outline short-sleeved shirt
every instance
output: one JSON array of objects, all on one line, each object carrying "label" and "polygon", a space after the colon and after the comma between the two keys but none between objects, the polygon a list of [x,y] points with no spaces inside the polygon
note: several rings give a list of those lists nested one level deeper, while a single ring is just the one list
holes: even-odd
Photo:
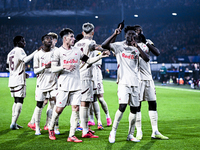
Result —
[{"label": "short-sleeved shirt", "polygon": [[[140,72],[140,76],[141,80],[152,80],[152,77],[150,65],[149,61],[147,62],[146,62],[141,58],[139,58],[139,64]],[[139,45],[141,49],[149,55],[150,55],[150,53],[149,49],[146,44],[142,43],[138,43],[138,47]]]},{"label": "short-sleeved shirt", "polygon": [[58,76],[58,90],[69,91],[74,91],[81,90],[80,73],[79,68],[80,64],[80,60],[83,56],[83,53],[77,47],[73,47],[69,50],[68,50],[61,46],[61,47],[54,51],[54,56],[53,61],[56,62],[62,66],[65,64],[71,64],[75,65],[75,70],[71,72],[69,72],[65,70],[61,71]]},{"label": "short-sleeved shirt", "polygon": [[[37,75],[37,85],[36,85],[41,91],[45,92],[55,89],[57,86],[57,78],[56,73],[53,73],[51,69],[52,68],[45,68],[44,70]],[[44,50],[40,50],[39,52],[35,54],[34,59],[34,68],[40,68],[46,65],[47,64],[51,63],[52,59],[53,59],[53,55],[54,51],[52,48],[49,52],[45,52]]]},{"label": "short-sleeved shirt", "polygon": [[[82,54],[88,55],[86,56],[91,57],[93,56],[93,52],[89,50],[89,45],[91,44],[95,44],[97,43],[93,40],[91,40],[83,38],[84,39],[82,39],[75,44],[75,48],[76,47],[84,53]],[[80,72],[81,80],[87,80],[87,79],[91,80],[92,78],[92,67],[87,67],[91,65],[89,65],[82,61],[81,60],[80,68]]]},{"label": "short-sleeved shirt", "polygon": [[21,85],[25,85],[26,83],[25,65],[25,64],[23,60],[26,56],[27,56],[25,52],[22,48],[18,47],[16,47],[12,49],[7,56],[7,63],[9,66],[9,70],[10,74],[9,78],[9,82],[8,86],[11,87],[15,87]]},{"label": "short-sleeved shirt", "polygon": [[118,82],[119,84],[123,84],[129,86],[139,86],[139,69],[138,65],[139,61],[139,56],[140,52],[139,51],[136,47],[130,46],[129,46],[124,42],[126,41],[121,41],[123,42],[118,42],[112,43],[110,44],[111,48],[115,53],[117,61],[118,67]]}]

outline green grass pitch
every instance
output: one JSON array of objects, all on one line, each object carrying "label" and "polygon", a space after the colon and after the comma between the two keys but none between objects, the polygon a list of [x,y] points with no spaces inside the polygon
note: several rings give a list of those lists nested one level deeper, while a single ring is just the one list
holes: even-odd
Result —
[{"label": "green grass pitch", "polygon": [[[69,106],[65,108],[59,119],[59,123],[61,135],[56,135],[57,139],[54,141],[49,140],[48,135],[48,131],[42,130],[40,136],[35,136],[34,131],[30,129],[27,125],[30,120],[37,102],[34,100],[35,92],[36,78],[27,79],[27,96],[24,101],[21,114],[17,123],[23,126],[23,128],[18,130],[10,130],[12,106],[14,101],[10,94],[8,86],[8,78],[0,78],[0,150],[50,150],[62,150],[66,149],[73,150],[115,150],[175,150],[196,150],[200,149],[200,94],[199,90],[181,89],[182,88],[156,86],[158,117],[158,127],[160,132],[164,135],[169,137],[169,140],[155,140],[151,139],[151,127],[148,112],[148,107],[147,102],[142,102],[142,119],[143,139],[138,143],[134,143],[126,140],[128,129],[128,116],[130,111],[128,106],[119,125],[116,136],[116,141],[113,145],[108,142],[108,137],[112,127],[106,127],[106,116],[101,108],[101,119],[105,130],[98,130],[96,125],[91,127],[99,137],[98,139],[85,139],[81,138],[81,132],[77,130],[76,136],[84,141],[81,143],[75,143],[67,142],[67,138],[69,133],[70,123],[71,109]],[[115,113],[118,108],[117,89],[117,84],[112,81],[104,80],[104,90],[105,92],[104,97],[108,105],[111,118],[113,121]],[[41,129],[43,129],[46,118],[46,106],[43,110],[40,125]]]}]

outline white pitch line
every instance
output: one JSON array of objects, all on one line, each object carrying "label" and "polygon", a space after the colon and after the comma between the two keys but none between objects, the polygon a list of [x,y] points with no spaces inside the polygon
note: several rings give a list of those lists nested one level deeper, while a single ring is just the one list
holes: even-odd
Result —
[{"label": "white pitch line", "polygon": [[190,89],[192,90],[188,89],[184,89],[178,88],[169,87],[165,86],[164,88],[164,86],[160,86],[156,85],[156,87],[161,88],[171,89],[176,90],[183,91],[196,92],[200,92],[199,90],[198,90],[192,89],[194,90]]},{"label": "white pitch line", "polygon": [[[162,88],[170,89],[182,91],[195,92],[200,92],[200,90],[190,89],[186,89],[176,88],[165,86],[154,85],[157,86],[155,87]],[[115,82],[116,84],[116,81],[108,80],[103,80],[106,82]]]}]

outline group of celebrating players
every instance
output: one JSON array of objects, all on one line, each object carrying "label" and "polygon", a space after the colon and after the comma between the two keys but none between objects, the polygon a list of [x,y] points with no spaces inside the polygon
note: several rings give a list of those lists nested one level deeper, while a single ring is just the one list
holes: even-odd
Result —
[{"label": "group of celebrating players", "polygon": [[[13,40],[14,44],[14,48],[9,53],[7,57],[7,68],[10,73],[9,80],[9,84],[11,95],[14,99],[14,103],[12,109],[12,121],[10,127],[12,129],[18,129],[22,127],[16,123],[22,109],[23,101],[26,95],[26,79],[28,76],[25,72],[25,64],[34,57],[34,72],[37,76],[37,81],[35,93],[35,99],[37,102],[32,118],[28,125],[31,129],[35,130],[35,135],[40,135],[40,120],[42,110],[49,100],[46,123],[43,130],[49,130],[49,139],[56,140],[55,134],[60,134],[58,123],[59,117],[66,106],[71,105],[72,111],[70,121],[70,130],[67,142],[83,142],[75,136],[76,130],[82,130],[82,138],[98,138],[98,136],[94,135],[94,131],[90,130],[89,125],[94,125],[93,111],[98,121],[97,126],[99,130],[103,129],[100,116],[100,110],[97,99],[97,97],[106,115],[107,125],[109,127],[112,123],[109,113],[107,104],[103,96],[104,91],[103,89],[101,67],[101,59],[110,55],[111,50],[116,57],[118,68],[117,75],[119,107],[115,115],[111,131],[109,137],[109,142],[114,144],[117,129],[120,121],[126,108],[127,104],[130,105],[129,126],[127,141],[139,142],[143,136],[141,121],[141,101],[148,101],[149,107],[149,115],[152,127],[152,133],[151,137],[157,139],[169,139],[159,132],[157,122],[158,118],[157,111],[155,86],[152,78],[149,60],[150,51],[157,56],[160,54],[159,50],[154,46],[153,42],[145,38],[141,26],[137,25],[132,26],[128,26],[124,29],[125,35],[125,40],[120,42],[115,42],[117,35],[119,35],[124,27],[124,22],[120,23],[114,33],[109,37],[99,46],[93,39],[94,31],[94,25],[88,22],[82,25],[82,35],[77,36],[75,40],[73,29],[65,28],[60,31],[60,35],[63,43],[61,47],[57,48],[56,45],[58,37],[56,33],[50,32],[42,37],[42,46],[31,54],[27,56],[24,50],[26,43],[24,37],[20,36],[16,36]],[[137,132],[136,137],[133,136],[136,126]]]}]

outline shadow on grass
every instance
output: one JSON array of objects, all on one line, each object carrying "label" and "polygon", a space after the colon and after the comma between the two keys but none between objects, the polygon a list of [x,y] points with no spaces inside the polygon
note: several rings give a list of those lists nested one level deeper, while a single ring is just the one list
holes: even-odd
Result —
[{"label": "shadow on grass", "polygon": [[149,142],[144,145],[139,149],[141,150],[145,150],[149,149],[153,146],[156,141],[157,140],[153,140]]}]

